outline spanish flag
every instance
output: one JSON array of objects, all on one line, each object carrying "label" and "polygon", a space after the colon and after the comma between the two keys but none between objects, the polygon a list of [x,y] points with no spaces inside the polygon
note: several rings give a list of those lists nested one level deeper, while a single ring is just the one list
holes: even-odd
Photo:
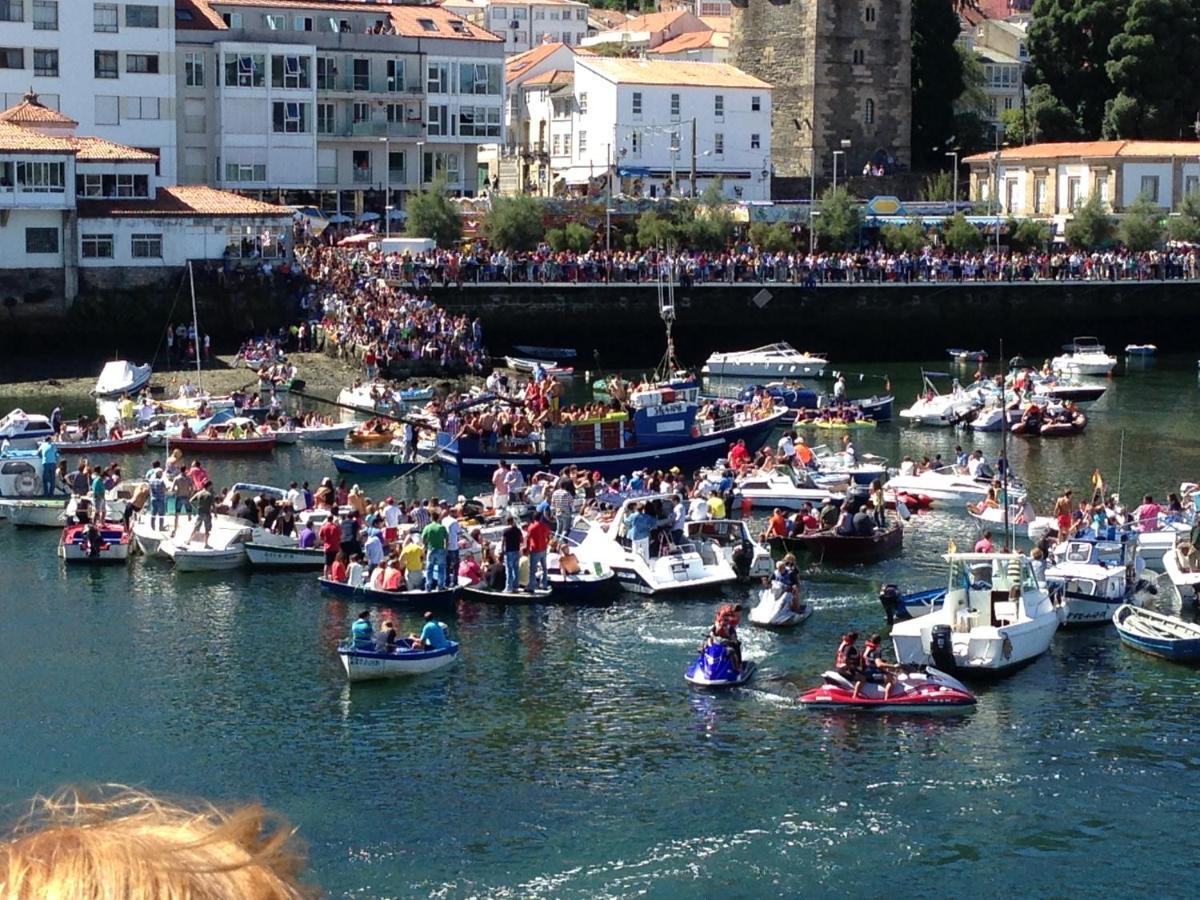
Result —
[{"label": "spanish flag", "polygon": [[1095,492],[1102,494],[1104,493],[1104,482],[1100,470],[1096,469],[1093,473],[1092,478],[1092,485]]}]

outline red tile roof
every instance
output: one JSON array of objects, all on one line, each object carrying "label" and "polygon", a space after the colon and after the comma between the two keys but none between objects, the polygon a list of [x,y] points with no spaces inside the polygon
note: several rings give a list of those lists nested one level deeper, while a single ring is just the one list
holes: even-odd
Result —
[{"label": "red tile roof", "polygon": [[0,112],[0,121],[21,125],[40,125],[74,127],[78,125],[77,121],[55,110],[48,108],[39,101],[37,93],[31,90],[25,94],[21,103]]},{"label": "red tile roof", "polygon": [[73,137],[68,139],[77,152],[76,156],[77,162],[95,162],[106,161],[152,163],[157,162],[159,157],[151,152],[119,144],[96,137]]},{"label": "red tile roof", "polygon": [[76,149],[68,138],[46,135],[26,127],[0,121],[0,152],[24,152],[74,154]]},{"label": "red tile roof", "polygon": [[555,69],[551,69],[534,76],[523,83],[521,87],[527,87],[543,85],[548,85],[552,86],[565,84],[573,81],[573,71]]},{"label": "red tile roof", "polygon": [[[298,13],[315,10],[344,14],[359,13],[380,19],[389,18],[399,36],[461,40],[474,40],[490,42],[502,42],[503,38],[438,6],[416,5],[389,5],[351,0],[246,0],[176,0],[176,9],[185,8],[193,13],[193,19],[203,19],[208,22],[221,21],[220,25],[193,24],[188,27],[225,29],[224,24],[216,7],[250,7],[287,9]],[[420,20],[431,21],[436,30],[429,30],[422,26]],[[462,23],[455,26],[450,23]]]},{"label": "red tile roof", "polygon": [[969,5],[965,5],[962,12],[962,19],[973,26],[985,19],[1003,20],[1016,13],[1026,13],[1030,11],[1032,6],[1032,0],[975,0],[975,5],[978,9],[974,9]]},{"label": "red tile roof", "polygon": [[176,14],[175,25],[177,29],[186,30],[226,30],[227,27],[219,14],[211,8],[207,0],[175,0]]},{"label": "red tile roof", "polygon": [[80,200],[79,207],[80,217],[91,218],[152,216],[192,217],[292,217],[292,211],[286,207],[260,201],[205,186],[159,187],[153,200]]},{"label": "red tile roof", "polygon": [[651,54],[669,54],[707,48],[729,48],[729,35],[714,31],[688,32],[677,36],[648,51]]},{"label": "red tile roof", "polygon": [[[1001,149],[999,157],[1006,161],[1073,159],[1123,158],[1168,158],[1173,156],[1195,158],[1200,155],[1200,141],[1150,141],[1116,140],[1110,141],[1041,143]],[[986,163],[992,160],[994,152],[985,152],[965,158],[964,162]]]},{"label": "red tile roof", "polygon": [[511,83],[522,75],[566,45],[561,42],[551,42],[542,44],[508,58],[505,65],[505,77],[507,83]]}]

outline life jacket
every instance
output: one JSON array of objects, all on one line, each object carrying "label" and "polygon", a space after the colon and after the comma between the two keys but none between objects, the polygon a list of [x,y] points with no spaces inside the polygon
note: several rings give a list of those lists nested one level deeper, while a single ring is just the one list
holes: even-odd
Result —
[{"label": "life jacket", "polygon": [[878,670],[879,666],[880,653],[879,646],[868,641],[865,646],[862,656],[863,663],[866,668],[872,670]]},{"label": "life jacket", "polygon": [[843,640],[837,649],[835,664],[835,669],[844,669],[854,667],[858,660],[860,655],[858,649],[850,642]]}]

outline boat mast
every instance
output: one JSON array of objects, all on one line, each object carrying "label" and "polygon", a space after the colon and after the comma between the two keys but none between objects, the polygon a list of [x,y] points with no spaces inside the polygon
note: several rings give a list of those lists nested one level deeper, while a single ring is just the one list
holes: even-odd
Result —
[{"label": "boat mast", "polygon": [[[1009,533],[1010,520],[1009,511],[1009,499],[1008,480],[1010,464],[1007,455],[1007,435],[1009,428],[1007,418],[1007,384],[1006,379],[1002,377],[1001,386],[1001,423],[1002,445],[1001,452],[1004,463],[1004,470],[1002,474],[1002,489],[1004,498],[1003,507],[1003,527],[1004,531],[1003,546],[1004,553],[1010,551]],[[1002,367],[1005,359],[1003,345],[1003,339],[1000,338],[1000,358]]]},{"label": "boat mast", "polygon": [[187,264],[191,297],[191,301],[193,316],[193,328],[195,332],[195,352],[198,387],[201,376],[201,346],[202,344],[198,321],[192,262],[189,260]]},{"label": "boat mast", "polygon": [[[658,267],[657,292],[660,318],[664,321],[666,336],[666,348],[664,356],[659,365],[656,379],[661,381],[670,379],[680,367],[676,358],[672,332],[673,324],[676,317],[674,294],[674,285],[673,270],[668,270],[665,287],[664,282],[662,257],[660,256]],[[660,250],[664,255],[666,250]]]}]

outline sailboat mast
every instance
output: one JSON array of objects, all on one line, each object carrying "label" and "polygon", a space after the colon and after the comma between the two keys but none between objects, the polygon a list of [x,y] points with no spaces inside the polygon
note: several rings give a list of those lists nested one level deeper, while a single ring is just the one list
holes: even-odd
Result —
[{"label": "sailboat mast", "polygon": [[193,318],[193,329],[195,333],[195,337],[194,348],[195,352],[197,376],[199,381],[201,374],[201,363],[202,341],[200,331],[198,325],[198,318],[197,311],[193,269],[191,261],[189,259],[188,268],[189,280]]},{"label": "sailboat mast", "polygon": [[[1010,526],[1008,481],[1010,464],[1007,455],[1007,436],[1009,429],[1007,418],[1007,378],[1002,373],[1001,388],[1001,423],[1002,445],[1001,452],[1004,463],[1004,469],[1002,474],[1003,506],[1003,525],[1004,533],[1003,548],[1006,553],[1010,550],[1009,530]],[[1005,360],[1002,337],[1000,343],[1000,355],[1001,365],[1005,366]]]}]

